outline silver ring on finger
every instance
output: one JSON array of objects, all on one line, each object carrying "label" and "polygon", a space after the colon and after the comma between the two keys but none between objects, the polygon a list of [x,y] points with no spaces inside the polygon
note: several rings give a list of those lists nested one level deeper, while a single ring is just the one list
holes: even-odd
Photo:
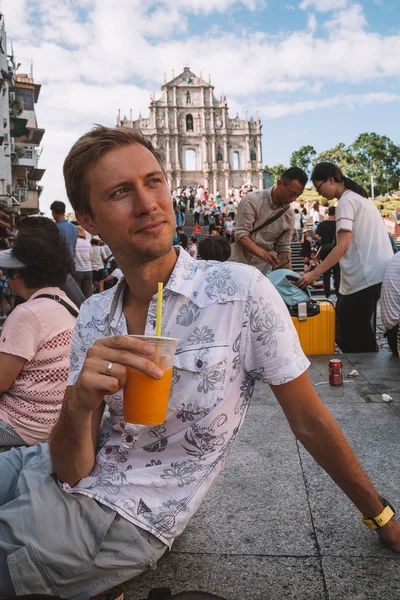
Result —
[{"label": "silver ring on finger", "polygon": [[110,376],[111,375],[111,371],[114,365],[114,363],[113,362],[109,362],[107,366],[106,373],[106,374]]}]

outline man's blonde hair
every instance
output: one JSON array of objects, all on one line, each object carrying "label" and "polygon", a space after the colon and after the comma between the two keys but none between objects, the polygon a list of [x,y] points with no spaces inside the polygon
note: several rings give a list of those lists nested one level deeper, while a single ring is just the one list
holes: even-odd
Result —
[{"label": "man's blonde hair", "polygon": [[111,150],[133,144],[140,144],[149,150],[155,157],[165,177],[165,170],[162,155],[143,135],[140,130],[131,128],[111,128],[98,125],[78,139],[69,152],[64,162],[63,171],[67,195],[74,210],[93,217],[93,212],[90,202],[90,188],[87,177],[89,169],[95,165],[101,157]]}]

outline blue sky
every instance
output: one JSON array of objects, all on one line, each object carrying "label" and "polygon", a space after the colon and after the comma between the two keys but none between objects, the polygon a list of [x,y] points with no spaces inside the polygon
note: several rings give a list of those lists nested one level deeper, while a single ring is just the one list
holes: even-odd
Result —
[{"label": "blue sky", "polygon": [[265,164],[288,163],[292,152],[304,144],[312,144],[320,152],[341,142],[350,143],[363,131],[377,131],[400,143],[400,0],[3,0],[8,38],[13,41],[16,56],[22,58],[23,67],[33,59],[35,80],[43,85],[37,109],[38,124],[46,129],[40,166],[46,169],[41,207],[45,212],[54,198],[65,199],[62,177],[62,162],[72,143],[96,122],[114,126],[118,108],[123,113],[147,114],[150,92],[158,96],[166,72],[168,80],[182,71],[187,62],[195,73],[207,78],[210,72],[216,95],[226,94],[232,117],[248,108],[250,117],[258,108],[263,122],[263,156]]}]

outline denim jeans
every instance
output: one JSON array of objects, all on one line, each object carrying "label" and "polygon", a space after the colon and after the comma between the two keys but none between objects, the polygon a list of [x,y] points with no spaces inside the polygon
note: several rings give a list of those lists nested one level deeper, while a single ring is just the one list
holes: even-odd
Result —
[{"label": "denim jeans", "polygon": [[82,600],[138,575],[150,568],[154,569],[157,561],[168,547],[148,532],[129,522],[110,508],[84,495],[67,493],[58,483],[53,471],[47,444],[38,444],[31,447],[14,449],[0,455],[0,598],[31,593],[46,594],[78,600]]}]

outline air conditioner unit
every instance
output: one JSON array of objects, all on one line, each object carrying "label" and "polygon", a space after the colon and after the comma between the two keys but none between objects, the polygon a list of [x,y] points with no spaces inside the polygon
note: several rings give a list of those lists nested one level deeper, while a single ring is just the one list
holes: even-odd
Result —
[{"label": "air conditioner unit", "polygon": [[12,188],[11,184],[6,184],[6,192],[8,195],[12,195]]},{"label": "air conditioner unit", "polygon": [[9,94],[9,98],[10,102],[15,102],[16,98],[16,96],[15,92],[10,92]]}]

